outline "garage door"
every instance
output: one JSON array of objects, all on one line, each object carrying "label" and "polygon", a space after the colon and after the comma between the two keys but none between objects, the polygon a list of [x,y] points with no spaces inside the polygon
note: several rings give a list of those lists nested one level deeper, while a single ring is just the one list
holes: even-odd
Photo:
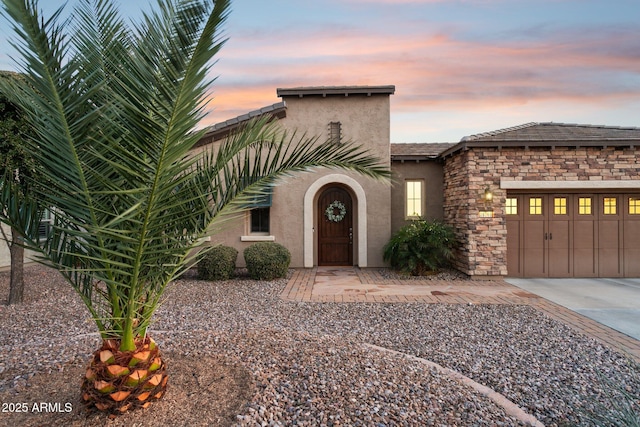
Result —
[{"label": "garage door", "polygon": [[516,277],[640,277],[640,194],[623,194],[609,193],[587,194],[556,193],[548,194],[525,194],[509,193],[506,200],[505,211],[507,222],[507,259],[508,275]]}]

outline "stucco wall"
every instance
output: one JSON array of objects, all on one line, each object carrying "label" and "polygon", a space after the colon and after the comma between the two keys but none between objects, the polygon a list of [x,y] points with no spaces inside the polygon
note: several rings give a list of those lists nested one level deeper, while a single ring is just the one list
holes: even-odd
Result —
[{"label": "stucco wall", "polygon": [[[640,166],[637,162],[639,149],[612,147],[557,147],[553,148],[474,148],[456,153],[446,159],[444,169],[444,220],[455,227],[462,246],[456,255],[456,268],[467,274],[475,276],[494,276],[507,274],[507,235],[504,208],[507,191],[499,187],[501,180],[526,181],[598,181],[637,180],[640,188]],[[488,185],[493,194],[494,218],[479,218],[479,212],[483,207],[482,193]]]},{"label": "stucco wall", "polygon": [[[291,267],[305,267],[305,243],[304,216],[311,214],[314,228],[317,220],[314,206],[313,213],[305,212],[304,202],[307,189],[325,176],[336,174],[343,176],[342,183],[355,181],[366,196],[366,261],[358,258],[362,252],[358,245],[362,237],[358,230],[359,207],[354,207],[354,264],[372,266],[383,266],[382,248],[389,238],[391,220],[390,205],[391,185],[340,170],[317,170],[310,173],[302,173],[286,179],[274,189],[270,218],[270,233],[276,241],[289,249],[292,255]],[[286,117],[278,121],[288,131],[296,130],[299,137],[305,132],[309,137],[319,135],[322,142],[328,137],[328,124],[333,121],[341,121],[343,140],[352,140],[367,147],[371,154],[381,158],[381,163],[390,168],[390,106],[388,95],[351,95],[347,96],[323,96],[285,97],[287,108]],[[238,265],[243,266],[242,250],[254,242],[241,242],[241,236],[248,236],[248,213],[235,221],[226,223],[223,229],[212,238],[212,243],[222,243],[236,247],[239,251]],[[313,252],[317,251],[314,236],[306,237],[314,239]],[[317,263],[317,254],[313,253],[313,265]]]},{"label": "stucco wall", "polygon": [[424,181],[424,190],[423,217],[432,220],[443,220],[443,164],[435,160],[415,162],[406,160],[408,161],[394,161],[391,165],[393,181],[393,185],[391,191],[391,232],[392,234],[408,222],[406,218],[405,195],[405,180],[420,179]]}]

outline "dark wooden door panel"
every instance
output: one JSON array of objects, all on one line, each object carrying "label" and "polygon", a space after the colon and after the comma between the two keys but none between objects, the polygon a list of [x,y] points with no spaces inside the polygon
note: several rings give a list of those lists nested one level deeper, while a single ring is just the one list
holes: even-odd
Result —
[{"label": "dark wooden door panel", "polygon": [[317,216],[318,220],[318,265],[353,265],[353,250],[352,199],[348,192],[344,189],[340,187],[330,187],[323,191],[320,196],[318,202]]}]

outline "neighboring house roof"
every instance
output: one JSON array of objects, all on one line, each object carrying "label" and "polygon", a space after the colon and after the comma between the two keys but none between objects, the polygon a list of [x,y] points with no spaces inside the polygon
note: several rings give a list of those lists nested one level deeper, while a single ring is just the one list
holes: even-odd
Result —
[{"label": "neighboring house roof", "polygon": [[458,151],[476,147],[546,147],[567,146],[571,147],[594,146],[598,147],[615,146],[632,146],[640,145],[640,128],[634,127],[619,127],[595,125],[587,125],[546,122],[539,123],[533,122],[518,126],[467,136],[463,138],[458,144],[443,152],[442,156],[450,155]]},{"label": "neighboring house roof", "polygon": [[390,95],[395,93],[395,85],[384,85],[380,86],[317,86],[305,87],[283,88],[277,88],[277,97],[294,96],[298,97],[311,96],[320,96],[325,97],[331,95],[339,95],[343,96],[356,95],[363,95],[370,96],[374,94],[383,94]]},{"label": "neighboring house roof", "polygon": [[260,117],[269,113],[273,118],[281,119],[280,118],[286,117],[286,103],[282,101],[268,106],[267,106],[219,123],[213,125],[208,128],[204,136],[197,145],[198,146],[205,145],[209,143],[226,137],[231,131],[235,129],[243,123],[255,118]]},{"label": "neighboring house roof", "polygon": [[435,159],[444,151],[456,145],[456,143],[393,143],[391,146],[391,160],[394,161],[412,160]]}]

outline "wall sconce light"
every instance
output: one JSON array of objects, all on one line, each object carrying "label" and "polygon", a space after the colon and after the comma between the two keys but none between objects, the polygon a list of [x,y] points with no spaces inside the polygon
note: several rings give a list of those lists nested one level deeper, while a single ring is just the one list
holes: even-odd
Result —
[{"label": "wall sconce light", "polygon": [[482,198],[484,206],[479,212],[479,216],[482,218],[491,218],[494,216],[493,207],[492,209],[493,194],[488,186],[486,186],[482,194]]},{"label": "wall sconce light", "polygon": [[488,185],[484,190],[483,197],[485,204],[485,206],[492,203],[493,198],[493,194],[490,189]]}]

